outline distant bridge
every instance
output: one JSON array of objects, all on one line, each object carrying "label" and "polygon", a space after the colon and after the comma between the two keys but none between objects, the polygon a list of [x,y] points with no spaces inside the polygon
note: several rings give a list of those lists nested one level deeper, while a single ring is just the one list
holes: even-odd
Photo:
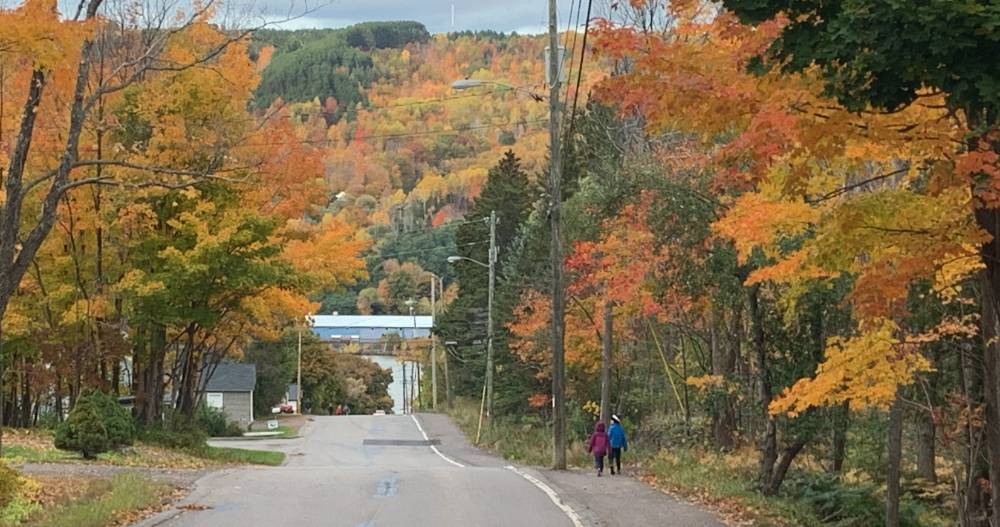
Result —
[{"label": "distant bridge", "polygon": [[429,339],[434,317],[428,316],[385,315],[318,315],[313,317],[312,331],[324,341],[332,345],[341,345],[351,343],[362,345],[366,353],[379,352],[373,345],[384,342],[383,338],[393,334],[404,340],[412,340]]}]

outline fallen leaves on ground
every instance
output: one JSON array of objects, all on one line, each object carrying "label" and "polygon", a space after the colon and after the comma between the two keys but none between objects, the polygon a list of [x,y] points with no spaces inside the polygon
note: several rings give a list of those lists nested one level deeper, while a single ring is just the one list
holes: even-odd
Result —
[{"label": "fallen leaves on ground", "polygon": [[126,510],[121,512],[116,515],[114,521],[107,527],[125,527],[136,523],[142,520],[169,508],[172,504],[186,495],[187,490],[179,487],[172,487],[169,491],[164,494],[159,502],[146,508]]}]

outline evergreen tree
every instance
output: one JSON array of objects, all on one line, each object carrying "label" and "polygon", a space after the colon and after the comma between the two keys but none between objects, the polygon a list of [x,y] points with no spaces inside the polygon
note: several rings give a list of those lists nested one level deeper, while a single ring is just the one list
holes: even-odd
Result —
[{"label": "evergreen tree", "polygon": [[[491,210],[497,214],[496,243],[498,253],[497,294],[494,304],[494,346],[498,365],[503,362],[502,356],[507,355],[504,345],[504,322],[510,312],[509,306],[502,308],[498,300],[503,283],[502,262],[509,260],[508,256],[531,210],[533,201],[538,192],[512,151],[507,151],[496,166],[490,169],[486,183],[480,196],[475,200],[465,223],[456,230],[457,255],[487,263],[489,256],[490,225],[489,220]],[[488,294],[488,272],[472,262],[461,261],[454,264],[459,287],[459,295],[439,320],[439,331],[445,340],[458,342],[458,359],[453,370],[453,383],[456,393],[470,395],[479,393],[485,372],[485,355]]]}]

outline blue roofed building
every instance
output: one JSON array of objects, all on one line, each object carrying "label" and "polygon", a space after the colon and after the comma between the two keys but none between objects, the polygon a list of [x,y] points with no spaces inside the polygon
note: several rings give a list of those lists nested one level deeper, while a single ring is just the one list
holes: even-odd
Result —
[{"label": "blue roofed building", "polygon": [[429,338],[433,320],[430,316],[388,315],[314,315],[312,319],[312,329],[322,340],[331,344],[346,343],[352,342],[362,344],[371,344],[380,342],[385,336],[392,334],[398,335],[402,340],[423,339]]}]

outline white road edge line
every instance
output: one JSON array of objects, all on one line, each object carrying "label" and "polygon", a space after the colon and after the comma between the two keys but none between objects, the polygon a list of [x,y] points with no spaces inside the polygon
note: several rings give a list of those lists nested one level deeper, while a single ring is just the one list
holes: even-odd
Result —
[{"label": "white road edge line", "polygon": [[567,515],[575,527],[584,527],[582,519],[571,507],[564,503],[557,493],[549,486],[537,478],[513,466],[509,465],[504,467],[519,475],[544,492],[555,505]]},{"label": "white road edge line", "polygon": [[[430,445],[430,448],[440,457],[445,461],[457,467],[461,468],[465,468],[465,465],[454,460],[445,455],[434,445]],[[429,438],[414,414],[410,414],[413,421],[422,435],[425,441],[429,441]]]}]

